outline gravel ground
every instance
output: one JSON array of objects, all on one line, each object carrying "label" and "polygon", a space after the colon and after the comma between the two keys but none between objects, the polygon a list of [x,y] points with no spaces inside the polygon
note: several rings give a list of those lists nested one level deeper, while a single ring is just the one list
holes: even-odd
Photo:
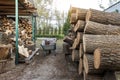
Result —
[{"label": "gravel ground", "polygon": [[[21,64],[17,65],[15,69],[12,69],[12,70],[2,74],[0,74],[0,80],[80,80],[80,79],[77,73],[77,69],[76,66],[70,63],[66,62],[65,58],[64,57],[64,53],[62,53],[62,40],[60,40],[57,42],[57,46],[56,55],[57,53],[56,57],[53,53],[46,55],[48,56],[43,56],[43,53],[41,49],[40,54],[35,56],[33,60],[29,65],[25,64]],[[40,42],[41,41],[37,40],[37,47],[39,47]]]}]

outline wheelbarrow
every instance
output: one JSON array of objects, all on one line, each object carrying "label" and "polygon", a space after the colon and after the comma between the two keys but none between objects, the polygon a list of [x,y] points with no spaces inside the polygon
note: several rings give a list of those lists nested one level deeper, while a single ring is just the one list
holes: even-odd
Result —
[{"label": "wheelbarrow", "polygon": [[48,45],[44,45],[40,44],[43,50],[43,53],[45,57],[47,53],[49,53],[53,52],[54,54],[55,55],[56,55],[56,51],[55,53],[56,47],[56,43]]}]

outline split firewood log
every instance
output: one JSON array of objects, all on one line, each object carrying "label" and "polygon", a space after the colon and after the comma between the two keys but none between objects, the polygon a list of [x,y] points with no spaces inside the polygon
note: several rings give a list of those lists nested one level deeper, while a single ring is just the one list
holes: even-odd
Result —
[{"label": "split firewood log", "polygon": [[26,57],[29,57],[29,53],[27,48],[24,48],[23,44],[22,46],[18,45],[18,50],[19,54],[20,54]]}]

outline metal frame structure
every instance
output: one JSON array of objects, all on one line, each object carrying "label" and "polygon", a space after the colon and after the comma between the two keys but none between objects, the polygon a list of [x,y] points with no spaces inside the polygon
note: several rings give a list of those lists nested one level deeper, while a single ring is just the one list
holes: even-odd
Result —
[{"label": "metal frame structure", "polygon": [[16,48],[15,63],[16,65],[19,64],[19,60],[18,45],[19,31],[18,20],[19,22],[19,15],[30,16],[32,16],[32,39],[35,43],[35,26],[36,28],[35,23],[36,19],[35,21],[35,16],[33,16],[34,10],[35,10],[37,9],[33,7],[31,8],[27,8],[23,2],[26,0],[1,0],[0,3],[0,15],[15,15],[15,28],[16,36],[15,34],[16,38],[16,43],[15,44]]}]

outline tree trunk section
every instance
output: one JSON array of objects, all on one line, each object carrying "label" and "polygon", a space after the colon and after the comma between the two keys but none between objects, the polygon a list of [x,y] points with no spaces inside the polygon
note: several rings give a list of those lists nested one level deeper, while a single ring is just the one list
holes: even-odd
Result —
[{"label": "tree trunk section", "polygon": [[77,23],[74,28],[74,32],[83,32],[84,30],[85,25],[85,21],[79,20],[78,19]]},{"label": "tree trunk section", "polygon": [[65,42],[63,44],[63,52],[66,56],[66,54],[71,54],[72,50],[68,49],[72,46]]},{"label": "tree trunk section", "polygon": [[82,38],[83,34],[79,32],[77,34],[76,40],[75,38],[74,42],[72,46],[72,49],[79,49],[80,45],[79,47],[80,43],[82,43]]},{"label": "tree trunk section", "polygon": [[89,34],[100,35],[120,35],[120,26],[109,25],[101,24],[96,22],[88,21],[86,24],[84,31],[85,34]]},{"label": "tree trunk section", "polygon": [[79,61],[80,57],[79,59],[79,50],[72,50],[72,61]]},{"label": "tree trunk section", "polygon": [[83,37],[83,47],[85,52],[88,53],[93,53],[95,49],[100,48],[120,48],[120,36],[118,35],[90,35],[84,34]]},{"label": "tree trunk section", "polygon": [[83,43],[80,43],[79,52],[79,57],[82,58],[84,53],[83,48]]},{"label": "tree trunk section", "polygon": [[116,49],[106,48],[97,48],[94,52],[94,67],[97,69],[111,70],[118,71],[116,70],[120,70],[120,49]]},{"label": "tree trunk section", "polygon": [[86,74],[102,74],[103,72],[103,70],[99,69],[95,69],[94,66],[94,59],[93,55],[89,54],[84,54],[83,58],[83,62],[84,68]]},{"label": "tree trunk section", "polygon": [[80,8],[76,10],[76,19],[79,20],[85,20],[87,12],[87,9],[84,9]]},{"label": "tree trunk section", "polygon": [[72,46],[73,42],[74,42],[73,39],[67,36],[62,40]]},{"label": "tree trunk section", "polygon": [[69,9],[70,14],[75,13],[77,12],[75,11],[79,8],[70,6],[70,11]]},{"label": "tree trunk section", "polygon": [[83,71],[83,61],[81,57],[79,60],[79,65],[78,69],[79,75],[81,75]]},{"label": "tree trunk section", "polygon": [[91,9],[89,9],[86,15],[86,21],[92,21],[102,23],[107,24],[107,19],[105,15],[105,12],[97,10]]},{"label": "tree trunk section", "polygon": [[93,9],[89,9],[86,16],[86,21],[92,21],[105,24],[119,25],[120,25],[120,17],[119,19],[120,15],[119,13],[110,13],[97,10]]},{"label": "tree trunk section", "polygon": [[76,13],[72,13],[70,18],[70,22],[71,24],[75,24],[77,21],[76,17]]}]

